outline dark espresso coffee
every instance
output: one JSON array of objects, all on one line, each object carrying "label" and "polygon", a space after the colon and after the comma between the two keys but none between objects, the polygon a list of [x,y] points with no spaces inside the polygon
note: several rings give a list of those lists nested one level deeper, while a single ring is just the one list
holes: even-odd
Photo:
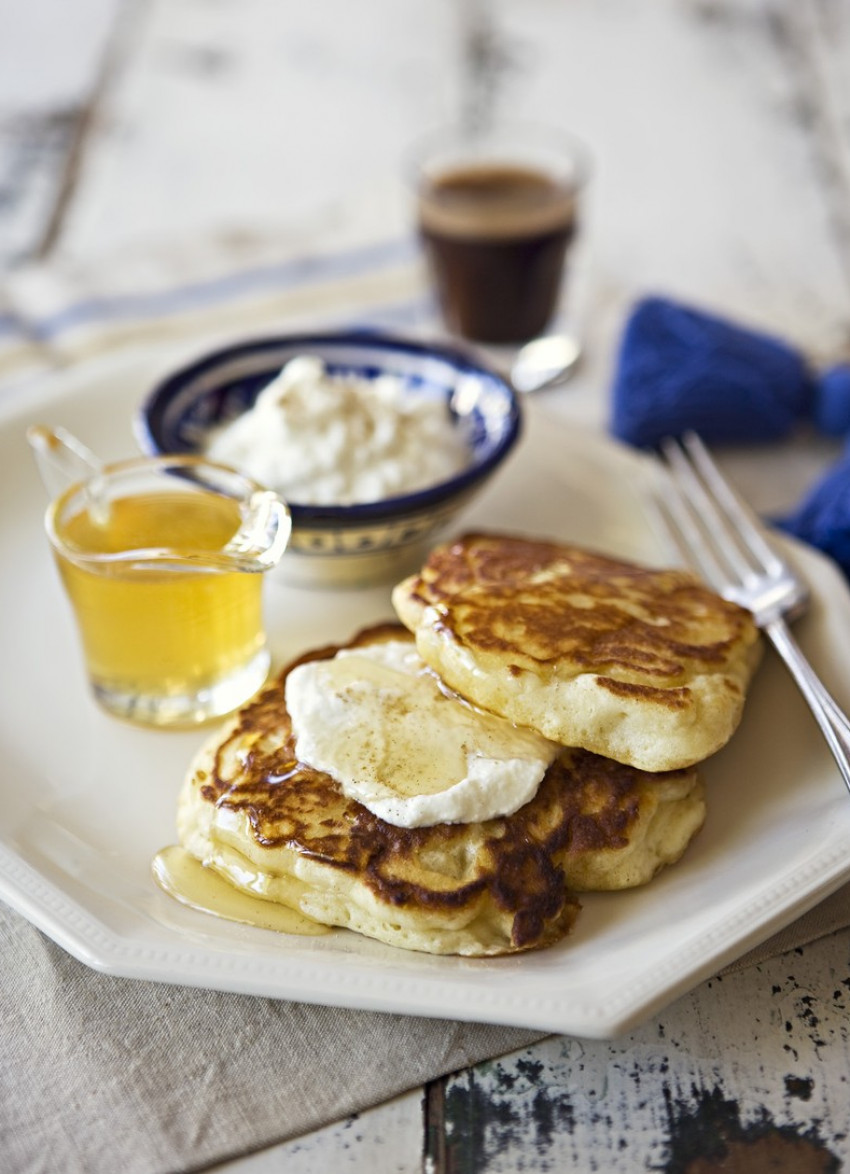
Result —
[{"label": "dark espresso coffee", "polygon": [[518,343],[541,333],[550,321],[558,298],[567,247],[575,231],[575,198],[572,190],[543,172],[518,167],[481,164],[444,172],[419,193],[419,226],[431,263],[440,304],[449,328],[472,340],[494,343]]}]

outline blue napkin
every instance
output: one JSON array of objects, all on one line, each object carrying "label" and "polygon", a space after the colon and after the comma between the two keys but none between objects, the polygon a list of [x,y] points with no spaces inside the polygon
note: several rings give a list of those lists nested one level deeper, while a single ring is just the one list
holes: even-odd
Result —
[{"label": "blue napkin", "polygon": [[658,297],[650,297],[638,302],[625,326],[612,393],[611,432],[620,439],[637,446],[653,446],[666,435],[676,435],[693,428],[708,444],[743,443],[780,440],[788,436],[811,409],[814,381],[801,354],[777,338],[753,332],[701,311]]},{"label": "blue napkin", "polygon": [[[817,373],[798,349],[779,338],[745,328],[696,308],[655,296],[641,299],[632,310],[624,329],[612,387],[610,430],[615,437],[637,447],[653,447],[665,436],[696,430],[709,445],[779,442],[805,426],[832,437],[850,436],[850,365],[841,364]],[[832,556],[850,578],[850,443],[845,454],[813,487],[791,516],[777,520],[781,528]]]},{"label": "blue napkin", "polygon": [[784,531],[816,547],[834,559],[850,580],[850,453],[845,453],[809,491],[795,511],[788,516],[776,519],[776,524]]}]

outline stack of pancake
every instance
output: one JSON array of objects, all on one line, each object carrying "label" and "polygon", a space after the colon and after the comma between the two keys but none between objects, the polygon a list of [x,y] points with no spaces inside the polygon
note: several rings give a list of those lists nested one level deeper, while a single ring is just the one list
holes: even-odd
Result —
[{"label": "stack of pancake", "polygon": [[[435,548],[419,572],[396,586],[391,599],[399,621],[358,633],[347,645],[348,675],[355,674],[359,650],[396,643],[451,703],[531,732],[553,747],[535,792],[516,809],[478,819],[398,827],[359,802],[331,771],[305,761],[287,704],[287,680],[303,665],[337,657],[337,646],[311,651],[287,667],[202,748],[190,770],[179,803],[178,830],[183,847],[238,887],[294,907],[324,925],[345,927],[393,945],[436,953],[496,955],[548,945],[565,936],[577,918],[581,891],[622,889],[645,883],[681,856],[705,819],[705,795],[696,765],[728,742],[740,720],[748,685],[760,657],[760,639],[749,613],[721,599],[686,571],[650,569],[553,542],[479,532]],[[381,720],[366,729],[341,728],[340,738],[366,745],[363,770],[380,759]],[[409,728],[417,726],[414,701],[404,711]],[[390,703],[376,682],[378,705]]]}]

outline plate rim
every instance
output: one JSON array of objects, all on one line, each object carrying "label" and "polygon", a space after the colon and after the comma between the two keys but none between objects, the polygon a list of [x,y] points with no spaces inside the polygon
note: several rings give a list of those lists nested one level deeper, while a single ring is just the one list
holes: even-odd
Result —
[{"label": "plate rim", "polygon": [[[758,892],[734,914],[735,932],[707,951],[704,940],[686,943],[660,986],[657,967],[633,976],[619,998],[600,1005],[573,1006],[566,1015],[556,993],[537,994],[521,1008],[500,988],[488,995],[482,984],[456,986],[447,1003],[445,978],[433,983],[427,973],[417,980],[404,973],[400,993],[369,988],[375,960],[349,954],[346,989],[341,1000],[338,981],[326,979],[327,959],[300,964],[301,976],[288,958],[281,973],[280,959],[257,958],[248,974],[242,957],[215,949],[164,941],[155,949],[122,936],[16,852],[0,830],[0,898],[89,968],[116,976],[391,1013],[453,1018],[567,1033],[590,1038],[613,1038],[629,1030],[826,898],[850,877],[850,823],[823,854],[784,878],[785,900]],[[11,403],[0,400],[0,434],[31,416],[33,411],[85,396],[86,383],[118,368],[157,370],[163,360],[160,356],[136,352],[112,355],[53,374],[32,398],[14,397]],[[531,425],[519,448],[527,446],[536,421],[544,420],[546,428],[572,433],[569,441],[605,461],[620,462],[640,476],[647,459],[604,435],[565,422],[530,404],[525,413]],[[779,541],[831,582],[829,590],[838,592],[850,616],[850,593],[835,564],[818,552],[780,534]],[[813,586],[818,597],[823,593],[819,582]],[[491,967],[502,960],[486,960]],[[303,987],[305,973],[310,987]]]}]

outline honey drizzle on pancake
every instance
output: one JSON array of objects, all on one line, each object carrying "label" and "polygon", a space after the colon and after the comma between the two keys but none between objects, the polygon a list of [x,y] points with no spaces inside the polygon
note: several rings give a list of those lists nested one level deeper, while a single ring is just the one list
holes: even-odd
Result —
[{"label": "honey drizzle on pancake", "polygon": [[282,904],[250,896],[202,864],[181,847],[172,845],[163,849],[153,858],[152,869],[154,878],[164,891],[184,905],[220,918],[274,931],[305,936],[314,936],[329,932],[329,928]]},{"label": "honey drizzle on pancake", "polygon": [[[385,823],[363,806],[345,797],[332,778],[299,761],[285,703],[285,681],[291,664],[254,697],[196,759],[187,783],[181,838],[191,828],[192,851],[211,865],[194,867],[195,876],[228,876],[227,887],[267,893],[268,902],[252,901],[251,917],[235,917],[252,925],[279,902],[298,907],[304,892],[317,899],[317,915],[396,945],[425,950],[431,925],[435,934],[468,933],[465,949],[449,946],[432,952],[479,954],[504,953],[550,944],[568,933],[581,908],[575,890],[619,888],[646,882],[659,867],[678,858],[702,822],[705,807],[700,784],[693,768],[653,775],[582,750],[564,750],[545,774],[537,794],[517,813],[476,824],[403,829]],[[397,624],[382,624],[358,633],[345,647],[411,636]],[[178,884],[174,897],[222,916],[222,908],[200,892],[197,903]],[[350,920],[359,900],[355,886],[367,893],[372,922]],[[322,904],[323,892],[349,891],[349,905],[334,909]],[[295,663],[334,656],[338,645],[308,652]],[[309,867],[306,874],[296,867],[297,858]],[[659,837],[655,811],[662,811]],[[664,813],[673,810],[673,824]]]},{"label": "honey drizzle on pancake", "polygon": [[[330,659],[340,647],[335,645],[309,652],[288,666],[244,707],[217,746],[211,762],[195,775],[194,784],[204,801],[247,821],[253,841],[260,849],[286,848],[359,879],[388,908],[419,905],[430,913],[457,910],[488,902],[512,919],[512,938],[515,949],[537,945],[551,926],[559,926],[559,936],[578,914],[579,901],[566,889],[563,873],[551,860],[569,835],[569,817],[554,798],[561,772],[550,767],[551,778],[542,785],[557,811],[540,810],[533,802],[512,818],[501,817],[478,824],[476,862],[465,881],[453,876],[432,878],[409,864],[436,852],[450,861],[458,854],[465,862],[467,834],[463,824],[410,829],[393,827],[341,792],[335,780],[298,760],[290,720],[284,704],[286,674],[302,659]],[[346,647],[390,637],[412,639],[401,625],[387,622],[362,631]],[[541,827],[525,825],[538,819]]]},{"label": "honey drizzle on pancake", "polygon": [[423,605],[435,608],[434,627],[448,632],[459,643],[482,652],[512,657],[511,673],[555,662],[563,657],[578,670],[602,673],[602,686],[628,685],[631,694],[680,705],[680,699],[656,688],[678,682],[689,660],[707,666],[723,666],[735,649],[751,620],[742,609],[720,598],[685,571],[649,569],[591,552],[544,541],[501,537],[489,544],[487,535],[474,535],[432,551],[414,591]]}]

